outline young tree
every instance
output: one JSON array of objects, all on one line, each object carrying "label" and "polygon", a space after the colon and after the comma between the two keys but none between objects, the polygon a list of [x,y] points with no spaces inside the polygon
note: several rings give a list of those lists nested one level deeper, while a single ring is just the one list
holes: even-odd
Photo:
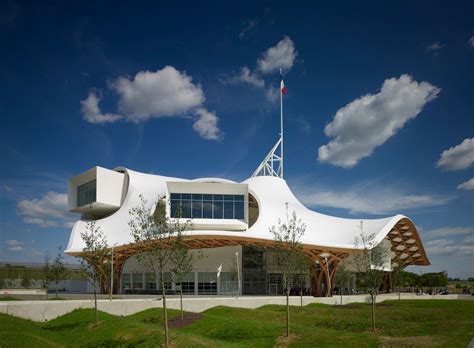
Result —
[{"label": "young tree", "polygon": [[301,242],[301,238],[304,234],[307,226],[299,219],[297,217],[295,212],[290,216],[288,212],[288,204],[286,204],[286,212],[285,221],[278,220],[278,225],[269,228],[275,242],[275,246],[272,252],[277,265],[282,275],[282,281],[286,297],[286,322],[287,326],[286,335],[289,336],[290,332],[289,294],[294,283],[295,277],[300,267],[303,253],[303,247]]},{"label": "young tree", "polygon": [[392,269],[392,279],[393,285],[395,289],[398,293],[399,301],[401,300],[401,293],[402,289],[406,287],[408,283],[408,281],[407,272],[404,271],[405,265],[401,265]]},{"label": "young tree", "polygon": [[169,347],[169,337],[168,322],[166,304],[166,295],[164,271],[171,266],[174,254],[181,252],[180,244],[175,242],[177,238],[181,238],[182,232],[189,228],[187,224],[182,224],[179,219],[170,220],[166,214],[167,202],[165,198],[161,198],[154,204],[149,204],[144,197],[140,195],[140,204],[129,211],[131,219],[129,225],[131,233],[138,251],[136,255],[139,262],[152,273],[153,271],[158,279],[159,275],[162,295],[165,338],[165,347]]},{"label": "young tree", "polygon": [[173,243],[173,247],[174,251],[171,255],[171,265],[170,269],[174,283],[177,284],[179,283],[180,301],[181,321],[184,319],[183,305],[183,301],[182,282],[185,276],[193,270],[193,264],[194,260],[193,256],[183,242],[181,234],[174,239]]},{"label": "young tree", "polygon": [[300,306],[302,312],[303,310],[303,290],[306,286],[307,280],[309,274],[309,270],[310,266],[307,258],[302,251],[298,253],[299,257],[297,261],[295,278],[294,283],[299,288],[300,302]]},{"label": "young tree", "polygon": [[343,294],[343,290],[347,283],[350,279],[350,273],[346,268],[344,264],[345,263],[341,263],[337,268],[334,278],[335,284],[337,288],[338,286],[340,297],[340,305],[342,306],[343,302],[342,298]]},{"label": "young tree", "polygon": [[83,240],[85,245],[82,251],[81,265],[84,273],[93,286],[94,292],[95,314],[96,324],[98,324],[97,293],[97,288],[102,277],[104,277],[102,265],[104,260],[108,257],[109,252],[108,251],[106,238],[100,227],[96,226],[96,221],[93,220],[87,223],[85,231],[81,233],[81,237]]},{"label": "young tree", "polygon": [[369,293],[370,297],[372,312],[372,330],[375,331],[375,307],[376,299],[386,266],[386,261],[390,251],[383,247],[382,243],[377,244],[375,238],[375,234],[368,234],[364,233],[362,220],[359,227],[360,232],[359,236],[355,238],[355,248],[361,250],[356,253],[354,258],[357,269],[361,287]]},{"label": "young tree", "polygon": [[43,269],[42,284],[45,289],[46,293],[46,299],[48,299],[48,293],[49,285],[51,281],[51,260],[48,252],[47,251],[44,257]]},{"label": "young tree", "polygon": [[51,277],[53,281],[55,284],[55,291],[56,299],[58,296],[58,285],[60,281],[66,278],[67,274],[67,270],[63,262],[63,256],[61,252],[62,246],[58,246],[58,253],[50,268],[51,273]]}]

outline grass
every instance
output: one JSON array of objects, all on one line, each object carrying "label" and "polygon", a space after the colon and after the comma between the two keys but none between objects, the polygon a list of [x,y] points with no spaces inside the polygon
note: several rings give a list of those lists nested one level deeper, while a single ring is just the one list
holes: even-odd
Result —
[{"label": "grass", "polygon": [[0,296],[0,301],[21,301],[20,299],[10,296],[2,296],[1,298]]},{"label": "grass", "polygon": [[[302,311],[299,307],[291,307],[291,338],[287,340],[282,338],[285,332],[285,307],[274,305],[264,306],[255,310],[224,307],[216,307],[202,313],[202,317],[183,328],[171,330],[171,339],[174,347],[267,347],[282,346],[299,347],[318,346],[383,347],[400,346],[420,347],[429,346],[454,347],[465,347],[474,336],[474,301],[434,300],[421,300],[407,301],[387,301],[378,305],[376,310],[377,330],[374,334],[370,330],[370,307],[365,304],[353,304],[341,307],[315,304],[305,306]],[[151,309],[126,317],[121,317],[100,313],[100,324],[94,325],[94,312],[90,308],[75,311],[46,323],[36,323],[2,314],[0,314],[0,347],[22,347],[26,346],[47,347],[79,346],[84,347],[158,347],[163,340],[162,321],[162,311],[158,309]],[[179,312],[170,310],[169,315],[172,320],[178,320]]]}]

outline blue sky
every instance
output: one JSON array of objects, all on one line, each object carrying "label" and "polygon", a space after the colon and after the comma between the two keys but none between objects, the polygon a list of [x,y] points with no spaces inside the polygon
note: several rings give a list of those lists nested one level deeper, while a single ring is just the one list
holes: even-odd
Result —
[{"label": "blue sky", "polygon": [[95,165],[111,168],[121,165],[140,171],[189,178],[216,176],[242,181],[251,174],[277,139],[279,130],[278,67],[283,67],[288,94],[285,98],[285,178],[295,193],[307,206],[324,213],[351,218],[376,218],[400,213],[408,215],[417,225],[433,265],[423,271],[448,271],[450,276],[474,276],[474,123],[473,119],[474,43],[473,5],[468,2],[384,2],[299,5],[287,2],[237,3],[233,5],[211,3],[197,7],[195,2],[176,5],[153,2],[113,3],[53,3],[5,1],[0,5],[0,34],[2,45],[0,77],[3,87],[0,99],[2,161],[0,165],[0,261],[41,261],[46,250],[53,254],[57,245],[67,245],[71,223],[77,216],[64,212],[68,178]]}]

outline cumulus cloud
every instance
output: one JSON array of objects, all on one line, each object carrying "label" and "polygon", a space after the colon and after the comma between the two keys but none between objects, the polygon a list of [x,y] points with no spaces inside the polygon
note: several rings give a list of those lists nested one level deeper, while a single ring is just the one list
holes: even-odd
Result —
[{"label": "cumulus cloud", "polygon": [[145,71],[138,72],[133,78],[121,77],[109,83],[109,87],[116,91],[120,95],[119,107],[119,111],[123,113],[128,120],[135,122],[144,121],[153,117],[157,118],[182,115],[192,109],[201,105],[205,99],[203,91],[200,85],[192,83],[192,78],[184,72],[180,72],[171,66],[167,66],[162,69],[155,72]]},{"label": "cumulus cloud", "polygon": [[429,239],[444,238],[450,236],[470,235],[474,234],[474,227],[462,227],[456,226],[458,227],[444,227],[423,232],[423,237]]},{"label": "cumulus cloud", "polygon": [[318,160],[346,168],[350,168],[356,165],[362,158],[370,156],[376,147],[380,146],[393,136],[411,119],[416,117],[427,103],[437,97],[440,89],[427,82],[418,82],[413,80],[411,76],[403,74],[398,78],[393,78],[385,80],[379,93],[365,95],[356,99],[337,111],[332,121],[326,125],[324,132],[329,137],[333,138],[329,143],[320,147],[318,153]]},{"label": "cumulus cloud", "polygon": [[108,113],[104,114],[100,111],[99,103],[102,99],[102,96],[100,92],[95,90],[91,90],[88,96],[85,100],[81,101],[81,110],[84,120],[90,123],[101,124],[107,123],[111,123],[121,119],[122,117],[121,115]]},{"label": "cumulus cloud", "polygon": [[296,57],[298,53],[295,48],[294,42],[286,35],[282,40],[277,43],[277,45],[269,48],[267,50],[257,62],[257,66],[259,71],[264,74],[272,73],[279,70],[280,68],[284,70],[289,70],[293,67]]},{"label": "cumulus cloud", "polygon": [[456,146],[450,148],[442,152],[441,156],[437,163],[437,167],[443,170],[450,171],[456,171],[468,168],[474,163],[474,138],[466,138],[462,143]]},{"label": "cumulus cloud", "polygon": [[283,39],[274,46],[267,49],[257,61],[257,66],[253,71],[247,66],[243,66],[240,71],[239,74],[229,78],[220,81],[224,84],[235,84],[242,83],[249,84],[264,91],[264,94],[267,101],[273,104],[278,100],[279,94],[279,88],[265,82],[263,76],[278,71],[280,68],[286,71],[290,71],[295,62],[295,59],[298,53],[292,40],[287,35]]},{"label": "cumulus cloud", "polygon": [[59,227],[57,226],[67,227],[71,226],[71,223],[74,218],[73,214],[68,212],[67,194],[50,191],[40,198],[21,200],[17,205],[18,214],[22,216],[24,223],[37,225],[44,228],[51,227]]},{"label": "cumulus cloud", "polygon": [[264,88],[265,86],[265,81],[256,74],[250,70],[247,66],[245,66],[241,68],[239,75],[234,76],[227,80],[223,81],[224,83],[235,84],[242,83],[246,83],[258,88]]},{"label": "cumulus cloud", "polygon": [[198,108],[195,112],[198,118],[193,125],[193,128],[202,138],[212,140],[218,140],[222,138],[222,134],[220,130],[217,125],[219,119],[214,112],[210,112],[203,108]]},{"label": "cumulus cloud", "polygon": [[[81,102],[81,110],[85,120],[92,123],[108,123],[117,121],[121,119],[137,123],[146,121],[152,118],[175,117],[198,114],[196,110],[202,107],[205,97],[201,85],[193,83],[192,77],[169,65],[160,70],[154,71],[141,71],[132,77],[122,76],[108,82],[108,88],[117,93],[119,97],[118,108],[119,114],[102,114],[98,104],[102,97],[96,90],[91,90],[88,97]],[[204,139],[213,139],[211,136]],[[246,78],[251,79],[250,75]]]},{"label": "cumulus cloud", "polygon": [[398,213],[412,209],[440,206],[445,204],[452,198],[439,195],[406,193],[397,188],[391,187],[380,187],[376,185],[357,185],[348,189],[332,190],[317,188],[312,188],[307,186],[301,187],[297,187],[296,191],[301,202],[309,206],[320,206],[344,209],[349,211],[350,214],[359,213],[366,213],[379,215],[393,213]]},{"label": "cumulus cloud", "polygon": [[472,190],[474,190],[474,178],[471,178],[471,179],[457,186],[457,189]]}]

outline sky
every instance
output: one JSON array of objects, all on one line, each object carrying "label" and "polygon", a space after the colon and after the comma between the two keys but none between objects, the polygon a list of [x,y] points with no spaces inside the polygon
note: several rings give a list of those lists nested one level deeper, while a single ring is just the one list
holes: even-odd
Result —
[{"label": "sky", "polygon": [[67,212],[67,179],[96,165],[108,168],[124,166],[137,171],[187,178],[220,177],[241,181],[249,177],[278,139],[280,123],[279,92],[281,67],[288,94],[284,97],[285,141],[285,179],[297,197],[307,206],[322,213],[357,219],[379,218],[399,214],[407,215],[416,224],[432,265],[428,267],[410,267],[413,272],[447,271],[450,277],[474,277],[474,27],[472,2],[403,1],[310,3],[272,2],[178,2],[43,2],[6,0],[0,3],[0,35],[3,49],[0,58],[0,120],[0,261],[42,262],[45,252],[55,255],[58,246],[66,247],[72,224],[80,216]]}]

